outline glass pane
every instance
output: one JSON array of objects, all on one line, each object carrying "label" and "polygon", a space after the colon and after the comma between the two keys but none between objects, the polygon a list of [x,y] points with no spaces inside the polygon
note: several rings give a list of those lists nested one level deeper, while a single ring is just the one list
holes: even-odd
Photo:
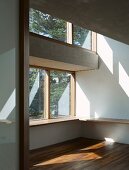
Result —
[{"label": "glass pane", "polygon": [[54,71],[54,70],[50,72],[50,108],[51,118],[66,116],[68,116],[70,112],[70,75],[72,75],[66,72]]},{"label": "glass pane", "polygon": [[91,50],[91,31],[88,30],[78,26],[74,25],[73,28],[73,42],[74,44],[90,50]]},{"label": "glass pane", "polygon": [[30,119],[37,119],[44,118],[44,113],[43,115],[44,111],[44,70],[36,68],[30,68],[29,73],[29,113]]},{"label": "glass pane", "polygon": [[66,32],[67,22],[61,19],[56,18],[48,14],[45,14],[40,11],[30,8],[29,17],[29,28],[30,32],[31,32],[41,35],[51,38],[66,42],[66,37],[67,33]]}]

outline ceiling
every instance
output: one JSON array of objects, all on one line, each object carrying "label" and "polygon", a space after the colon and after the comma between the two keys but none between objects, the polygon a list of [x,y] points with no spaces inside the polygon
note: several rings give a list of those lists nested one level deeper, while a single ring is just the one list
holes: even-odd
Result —
[{"label": "ceiling", "polygon": [[91,30],[102,34],[122,42],[128,44],[129,44],[129,0],[31,0],[30,3],[30,7],[37,9],[38,9],[44,12],[63,19]]}]

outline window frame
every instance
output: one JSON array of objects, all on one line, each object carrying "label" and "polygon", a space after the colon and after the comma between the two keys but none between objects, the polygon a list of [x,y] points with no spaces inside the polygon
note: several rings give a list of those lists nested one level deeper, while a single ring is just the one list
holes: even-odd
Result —
[{"label": "window frame", "polygon": [[[81,46],[79,46],[75,44],[74,44],[73,40],[74,42],[74,24],[70,22],[64,20],[66,23],[66,41],[67,42],[56,39],[52,38],[42,35],[32,32],[30,32],[41,36],[44,37],[55,40],[61,42],[72,45],[78,47],[86,49],[94,52],[97,53],[97,33],[92,31],[91,32],[91,49],[88,49]],[[82,26],[77,25],[77,26],[81,27]],[[43,12],[39,10],[39,11],[43,13]],[[32,9],[34,9],[33,7]],[[49,13],[48,15],[50,15]],[[58,19],[60,19],[59,17]],[[86,29],[85,27],[84,29]]]},{"label": "window frame", "polygon": [[[41,120],[55,119],[62,119],[70,117],[75,117],[76,115],[76,103],[75,105],[76,101],[76,75],[74,71],[65,70],[63,69],[51,68],[35,65],[29,65],[29,68],[34,68],[43,69],[45,73],[44,78],[44,90],[43,88],[44,92],[44,112],[41,114],[44,114],[44,118]],[[51,118],[50,105],[50,71],[52,70],[57,71],[66,72],[71,74],[70,79],[70,102],[69,115],[67,116],[62,116],[62,118],[60,117]],[[42,119],[38,119],[40,120]],[[32,119],[31,121],[33,121]]]},{"label": "window frame", "polygon": [[[75,46],[78,47],[93,51],[93,52],[97,53],[97,33],[92,31],[91,32],[91,49],[88,49],[81,46],[79,46],[75,44],[74,44],[73,40],[74,42],[74,24],[70,22],[67,22],[66,33],[67,31],[67,38],[66,36],[67,41],[63,43],[65,43],[70,44]],[[57,41],[59,41],[58,39]]]}]

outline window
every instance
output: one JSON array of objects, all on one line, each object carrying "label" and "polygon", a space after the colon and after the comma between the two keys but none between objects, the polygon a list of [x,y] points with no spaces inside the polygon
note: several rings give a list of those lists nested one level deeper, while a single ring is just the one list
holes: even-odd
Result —
[{"label": "window", "polygon": [[67,32],[66,30],[67,26],[67,22],[61,19],[56,18],[48,14],[45,14],[40,11],[36,10],[31,8],[29,14],[30,18],[29,16],[29,28],[30,32],[37,33],[37,34],[45,36],[51,38],[66,42],[67,40]]},{"label": "window", "polygon": [[29,115],[30,119],[40,119],[55,118],[59,118],[69,116],[74,116],[75,112],[75,101],[74,103],[75,97],[75,79],[74,72],[54,70],[52,69],[46,69],[42,68],[30,67],[29,72]]},{"label": "window", "polygon": [[56,117],[68,116],[70,112],[70,78],[71,74],[66,72],[64,72],[52,70],[51,72],[50,70],[50,116],[51,118]]},{"label": "window", "polygon": [[91,31],[88,30],[78,26],[74,25],[73,28],[73,44],[80,46],[87,49],[91,50]]},{"label": "window", "polygon": [[44,36],[61,41],[78,46],[91,50],[93,50],[92,47],[92,41],[96,41],[95,36],[93,39],[92,36],[92,32],[86,29],[63,20],[44,13],[38,10],[37,10],[30,8],[29,15],[29,28],[30,32],[31,32]]},{"label": "window", "polygon": [[29,113],[30,119],[37,119],[44,118],[44,74],[45,74],[44,70],[36,68],[32,68],[32,66],[29,70]]}]

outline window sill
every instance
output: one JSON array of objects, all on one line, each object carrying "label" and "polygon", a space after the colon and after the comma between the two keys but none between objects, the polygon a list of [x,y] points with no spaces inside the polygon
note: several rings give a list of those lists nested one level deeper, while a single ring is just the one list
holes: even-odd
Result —
[{"label": "window sill", "polygon": [[92,118],[90,119],[79,119],[80,121],[89,122],[94,122],[107,123],[114,123],[125,124],[129,124],[129,120],[127,119],[120,119],[106,118]]},{"label": "window sill", "polygon": [[70,47],[75,48],[86,50],[90,52],[93,52],[95,54],[97,53],[91,49],[88,49],[84,47],[74,44],[67,43],[67,42],[52,38],[50,38],[46,36],[41,35],[33,32],[29,32],[29,35],[35,37],[46,40],[52,42],[66,46]]},{"label": "window sill", "polygon": [[65,118],[61,118],[49,119],[42,120],[44,119],[40,120],[30,120],[29,123],[30,128],[31,127],[45,125],[58,123],[71,121],[78,120],[80,120],[76,117],[69,117]]}]

